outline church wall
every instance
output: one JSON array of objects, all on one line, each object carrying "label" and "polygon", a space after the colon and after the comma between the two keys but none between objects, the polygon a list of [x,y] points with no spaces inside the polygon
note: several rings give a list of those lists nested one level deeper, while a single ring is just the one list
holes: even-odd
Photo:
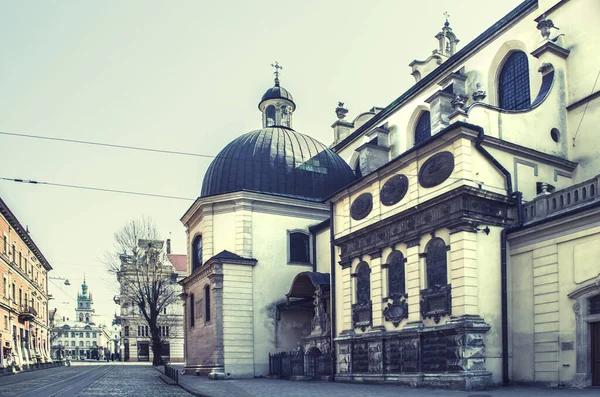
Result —
[{"label": "church wall", "polygon": [[322,273],[330,273],[331,269],[331,261],[330,232],[330,227],[317,233],[316,238],[316,246],[312,248],[316,251],[316,271]]},{"label": "church wall", "polygon": [[[255,340],[254,329],[254,306],[253,267],[233,264],[223,264],[223,312],[222,316],[223,326],[223,347],[225,372],[235,377],[254,377],[254,344]],[[214,316],[218,316],[217,311]]]},{"label": "church wall", "polygon": [[290,287],[292,281],[297,274],[304,271],[312,271],[312,264],[300,265],[287,263],[287,240],[287,230],[300,229],[308,231],[308,227],[325,219],[330,215],[327,207],[323,205],[323,211],[321,219],[314,211],[308,212],[298,208],[293,215],[281,215],[252,211],[252,241],[255,242],[252,247],[252,256],[259,261],[253,269],[254,325],[254,376],[268,375],[268,354],[275,351],[275,336],[276,304],[282,302]]},{"label": "church wall", "polygon": [[[511,372],[513,381],[531,381],[554,385],[589,386],[591,381],[589,371],[591,367],[589,354],[591,347],[586,333],[589,326],[585,319],[586,300],[600,293],[597,287],[599,273],[597,259],[600,249],[600,218],[589,213],[562,225],[558,224],[535,227],[516,233],[510,237],[510,251],[509,274],[512,290],[509,296],[512,359]],[[580,298],[570,296],[587,287],[592,286],[590,292]]]},{"label": "church wall", "polygon": [[213,228],[213,243],[212,254],[209,256],[215,255],[224,250],[227,250],[231,252],[236,252],[235,234],[236,214],[232,212],[228,212],[226,213],[217,213],[214,215]]}]

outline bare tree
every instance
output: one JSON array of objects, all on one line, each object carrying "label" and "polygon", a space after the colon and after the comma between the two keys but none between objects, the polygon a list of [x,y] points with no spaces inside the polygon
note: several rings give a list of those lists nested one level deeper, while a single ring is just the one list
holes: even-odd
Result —
[{"label": "bare tree", "polygon": [[177,274],[168,260],[163,247],[163,241],[159,239],[159,234],[152,220],[147,217],[129,221],[113,235],[116,243],[115,252],[107,255],[106,261],[110,271],[116,274],[120,285],[120,294],[119,303],[122,308],[122,326],[132,322],[136,316],[146,324],[149,331],[149,336],[151,341],[150,346],[153,353],[153,365],[161,364],[161,353],[163,342],[174,336],[175,327],[169,327],[173,321],[171,316],[165,314],[167,306],[179,304],[180,289],[177,283]]}]

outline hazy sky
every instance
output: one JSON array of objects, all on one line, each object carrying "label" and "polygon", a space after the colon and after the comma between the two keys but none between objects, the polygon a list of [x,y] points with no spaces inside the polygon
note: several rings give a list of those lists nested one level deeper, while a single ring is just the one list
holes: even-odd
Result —
[{"label": "hazy sky", "polygon": [[[231,139],[262,126],[257,105],[263,93],[274,84],[271,63],[277,61],[284,66],[280,83],[291,92],[297,105],[293,128],[330,145],[337,101],[344,101],[349,111],[348,120],[373,106],[386,106],[414,83],[408,64],[415,59],[425,59],[437,45],[434,35],[442,28],[444,11],[449,11],[451,26],[461,41],[459,49],[519,4],[520,0],[423,0],[412,2],[396,0],[208,1],[107,0],[103,1],[0,1],[0,131],[216,155]],[[50,303],[73,316],[75,297],[85,274],[99,314],[109,319],[118,308],[112,303],[116,282],[99,259],[112,247],[113,233],[128,220],[144,215],[153,218],[166,239],[171,232],[174,252],[185,253],[186,235],[179,219],[192,202],[0,181],[0,195],[24,225],[53,267],[51,276],[70,278],[70,288],[51,280],[50,291],[56,298]],[[0,177],[4,177],[196,198],[210,159],[114,149],[0,135]]]}]

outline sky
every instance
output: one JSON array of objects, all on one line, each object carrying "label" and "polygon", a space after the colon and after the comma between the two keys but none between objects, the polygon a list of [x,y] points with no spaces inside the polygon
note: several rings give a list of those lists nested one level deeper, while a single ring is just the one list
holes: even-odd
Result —
[{"label": "sky", "polygon": [[[434,37],[444,24],[444,12],[450,13],[450,25],[460,40],[459,49],[519,4],[521,0],[424,0],[410,2],[396,0],[208,1],[107,0],[90,1],[0,0],[0,132],[41,136],[214,155],[238,135],[261,128],[261,115],[257,107],[263,93],[274,84],[272,62],[282,64],[281,85],[291,92],[295,101],[294,128],[328,145],[332,142],[336,103],[343,101],[349,110],[348,120],[374,106],[385,107],[415,83],[408,65],[413,59],[425,60],[438,45]],[[10,207],[53,267],[49,289],[54,298],[49,305],[74,318],[75,300],[84,276],[93,296],[99,322],[108,323],[118,308],[113,302],[117,283],[101,259],[108,252],[114,252],[113,234],[129,220],[146,216],[152,218],[165,239],[171,236],[174,253],[186,253],[186,233],[179,220],[201,191],[202,178],[212,158],[146,152],[11,136],[0,133],[0,177],[181,197],[189,200],[159,198],[45,185],[22,184],[0,179],[0,196]]]}]

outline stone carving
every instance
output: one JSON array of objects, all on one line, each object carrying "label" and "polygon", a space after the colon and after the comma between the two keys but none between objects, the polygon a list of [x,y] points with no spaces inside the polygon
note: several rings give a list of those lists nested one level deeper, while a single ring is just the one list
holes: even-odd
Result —
[{"label": "stone carving", "polygon": [[421,290],[421,314],[423,318],[432,318],[436,324],[440,321],[441,317],[452,314],[451,293],[451,284],[441,286],[436,285],[427,289]]},{"label": "stone carving", "polygon": [[369,362],[368,367],[368,372],[373,373],[381,373],[383,369],[383,362],[382,341],[373,341],[368,343],[368,358]]},{"label": "stone carving", "polygon": [[486,91],[481,89],[481,85],[480,83],[476,83],[476,91],[473,92],[472,97],[475,102],[479,102],[484,100],[486,97]]},{"label": "stone carving", "polygon": [[356,198],[352,204],[350,210],[351,217],[355,220],[361,220],[368,216],[372,209],[373,202],[372,201],[372,195],[369,193],[363,193]]},{"label": "stone carving", "polygon": [[550,35],[550,30],[553,28],[559,30],[559,28],[555,26],[552,20],[548,19],[547,20],[544,14],[541,19],[538,23],[536,27],[540,32],[544,40],[548,39]]},{"label": "stone carving", "polygon": [[343,374],[350,372],[350,362],[351,358],[350,349],[350,344],[344,344],[340,343],[339,348],[339,352],[337,361],[338,365],[338,372]]},{"label": "stone carving", "polygon": [[466,99],[463,97],[459,95],[457,95],[451,102],[451,104],[454,109],[458,111],[462,111],[463,107],[464,109]]},{"label": "stone carving", "polygon": [[409,184],[408,178],[404,175],[395,175],[386,181],[381,190],[380,197],[382,204],[386,206],[390,206],[395,204],[399,202],[403,199],[407,192]]},{"label": "stone carving", "polygon": [[352,373],[365,373],[369,372],[369,356],[368,343],[365,341],[358,342],[354,342],[352,345]]},{"label": "stone carving", "polygon": [[452,173],[454,169],[454,157],[452,153],[447,151],[444,151],[431,156],[420,168],[418,176],[419,183],[426,188],[430,188],[438,185],[445,181]]},{"label": "stone carving", "polygon": [[311,323],[312,329],[311,335],[327,335],[330,331],[330,321],[329,316],[325,309],[324,300],[322,294],[322,290],[320,286],[317,286],[315,291],[313,303],[314,303],[314,316]]},{"label": "stone carving", "polygon": [[336,111],[336,114],[339,120],[341,120],[345,118],[347,113],[348,113],[348,109],[344,107],[344,102],[338,102],[338,106],[335,111]]},{"label": "stone carving", "polygon": [[486,224],[492,226],[504,226],[512,224],[513,220],[508,218],[508,208],[513,204],[511,200],[502,201],[489,200],[467,194],[457,197],[430,207],[427,211],[414,214],[401,213],[388,218],[383,224],[369,226],[361,230],[336,240],[335,244],[341,247],[341,256],[340,266],[348,267],[352,259],[364,254],[388,247],[400,242],[409,243],[435,228],[440,227],[452,222],[454,227],[462,224],[472,227],[474,219],[479,224]]},{"label": "stone carving", "polygon": [[392,302],[387,304],[389,305],[383,310],[383,314],[386,321],[390,321],[396,327],[398,327],[400,323],[404,318],[408,318],[408,304],[406,298],[408,297],[405,295],[396,295],[391,298]]}]

